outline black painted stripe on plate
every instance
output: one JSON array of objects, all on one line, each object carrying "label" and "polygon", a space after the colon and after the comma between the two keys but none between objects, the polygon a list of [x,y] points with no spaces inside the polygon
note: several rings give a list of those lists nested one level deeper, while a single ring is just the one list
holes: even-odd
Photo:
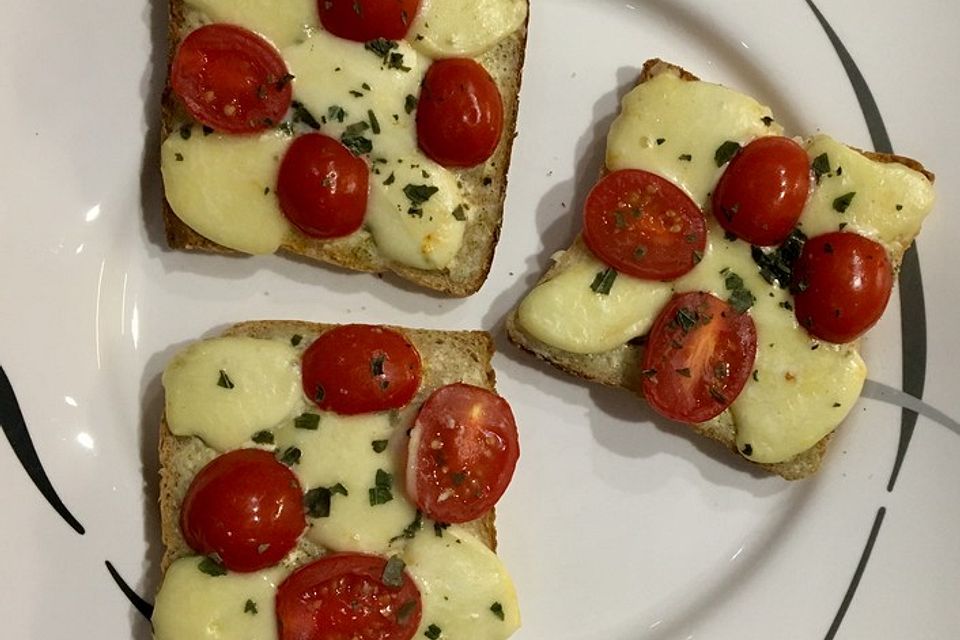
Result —
[{"label": "black painted stripe on plate", "polygon": [[866,544],[849,586],[838,611],[826,635],[824,640],[833,640],[848,609],[853,599],[862,576],[866,568],[886,512],[886,507],[880,507],[877,513]]},{"label": "black painted stripe on plate", "polygon": [[78,533],[84,535],[85,529],[63,503],[46,474],[32,441],[13,388],[4,370],[0,366],[0,425],[15,454],[29,477],[46,500],[63,519]]},{"label": "black painted stripe on plate", "polygon": [[[902,364],[902,386],[904,391],[919,399],[923,397],[927,364],[927,341],[925,303],[918,253],[915,244],[908,249],[903,258],[899,279],[899,295],[901,306]],[[805,0],[821,25],[833,46],[852,85],[868,128],[875,151],[893,154],[893,148],[878,106],[866,81],[852,57],[836,33],[812,0]],[[888,492],[893,490],[915,429],[918,414],[908,409],[901,409],[901,430],[896,458],[887,486]]]},{"label": "black painted stripe on plate", "polygon": [[141,613],[145,619],[150,620],[155,607],[138,595],[126,582],[115,568],[110,561],[105,561],[105,565],[110,575],[121,591],[135,608]]}]

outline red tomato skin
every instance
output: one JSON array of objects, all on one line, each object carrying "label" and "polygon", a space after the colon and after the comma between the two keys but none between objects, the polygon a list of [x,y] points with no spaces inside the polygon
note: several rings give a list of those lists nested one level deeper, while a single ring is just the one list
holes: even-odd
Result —
[{"label": "red tomato skin", "polygon": [[485,162],[496,150],[503,132],[503,102],[499,89],[485,68],[473,60],[452,58],[434,62],[428,70],[423,82],[417,109],[417,128],[419,147],[429,157],[444,167],[471,167]]},{"label": "red tomato skin", "polygon": [[326,30],[339,37],[359,42],[364,42],[380,38],[399,40],[405,37],[419,9],[420,0],[318,0],[318,6],[321,23]]},{"label": "red tomato skin", "polygon": [[690,271],[700,260],[706,244],[706,222],[698,206],[682,191],[669,181],[655,174],[638,170],[619,170],[607,174],[593,188],[585,201],[583,238],[590,250],[601,260],[618,271],[634,277],[655,280],[675,279]]},{"label": "red tomato skin", "polygon": [[303,493],[296,476],[269,452],[257,449],[239,449],[220,455],[209,463],[194,477],[182,505],[180,522],[181,530],[188,545],[197,552],[207,555],[216,554],[227,569],[240,572],[252,572],[275,565],[292,550],[307,524],[302,505]]},{"label": "red tomato skin", "polygon": [[346,236],[360,228],[363,222],[367,206],[369,185],[369,169],[363,160],[355,156],[339,141],[319,133],[309,133],[296,138],[286,152],[280,165],[277,182],[277,194],[281,209],[287,219],[306,235],[317,238],[330,238]]},{"label": "red tomato skin", "polygon": [[715,188],[712,199],[713,214],[725,230],[754,245],[769,246],[780,244],[796,225],[810,192],[811,184],[809,160],[806,152],[798,143],[787,137],[770,136],[756,139],[738,152],[730,162]]},{"label": "red tomato skin", "polygon": [[422,365],[419,352],[402,334],[387,328],[369,325],[344,325],[332,329],[319,336],[305,351],[302,358],[302,376],[304,393],[321,409],[349,415],[400,408],[408,404],[420,388]]},{"label": "red tomato skin", "polygon": [[342,553],[324,556],[297,569],[279,585],[276,597],[276,611],[280,640],[411,640],[420,623],[422,614],[421,594],[407,572],[403,571],[401,587],[383,585],[382,578],[387,562],[384,558],[364,554]]},{"label": "red tomato skin", "polygon": [[284,117],[291,104],[292,89],[286,65],[276,48],[257,34],[238,26],[220,23],[204,26],[192,31],[179,46],[171,66],[170,81],[174,93],[180,97],[191,116],[201,123],[219,131],[236,134],[256,133],[277,125]]},{"label": "red tomato skin", "polygon": [[422,405],[411,433],[407,476],[408,490],[422,512],[439,522],[460,523],[477,519],[491,509],[504,493],[512,478],[519,456],[519,441],[515,420],[509,405],[503,398],[486,389],[462,383],[457,383],[438,388]]},{"label": "red tomato skin", "polygon": [[888,303],[893,285],[893,268],[885,249],[879,244],[859,234],[835,232],[813,237],[806,242],[800,257],[794,265],[794,307],[797,320],[813,336],[834,343],[851,342],[863,334],[880,319]]},{"label": "red tomato skin", "polygon": [[[702,423],[718,415],[728,407],[740,393],[753,369],[757,343],[755,323],[749,314],[737,312],[726,302],[706,292],[692,292],[675,295],[657,318],[649,334],[642,364],[641,390],[651,407],[666,418],[690,424]],[[678,312],[682,309],[697,320],[692,327],[685,331],[678,320]],[[708,361],[696,361],[696,355],[707,356]]]}]

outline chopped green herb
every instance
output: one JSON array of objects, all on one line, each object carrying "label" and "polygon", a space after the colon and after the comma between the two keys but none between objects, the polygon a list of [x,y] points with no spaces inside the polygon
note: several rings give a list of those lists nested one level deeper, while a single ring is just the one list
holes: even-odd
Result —
[{"label": "chopped green herb", "polygon": [[274,436],[271,431],[266,430],[262,430],[255,433],[251,438],[254,443],[263,445],[274,444]]},{"label": "chopped green herb", "polygon": [[371,444],[373,451],[377,453],[381,453],[386,450],[389,443],[389,441],[385,439],[380,440],[374,440]]},{"label": "chopped green herb", "polygon": [[312,518],[327,518],[330,514],[332,493],[331,490],[325,487],[318,487],[308,491],[304,496],[303,503],[308,516]]},{"label": "chopped green herb", "polygon": [[231,380],[225,371],[221,369],[219,372],[219,378],[217,384],[221,387],[227,389],[231,389],[235,388],[235,384]]},{"label": "chopped green herb", "polygon": [[603,271],[597,273],[590,287],[595,293],[603,295],[609,295],[610,292],[618,274],[616,270],[612,268],[608,268]]},{"label": "chopped green herb", "polygon": [[296,447],[288,447],[282,454],[280,458],[280,462],[288,466],[293,466],[300,463],[302,453],[300,449]]},{"label": "chopped green herb", "polygon": [[381,578],[381,580],[384,585],[397,588],[403,586],[405,563],[400,557],[395,555],[390,557],[385,566]]},{"label": "chopped green herb", "polygon": [[378,353],[371,359],[370,366],[372,377],[378,377],[384,375],[384,369],[385,355],[382,353]]},{"label": "chopped green herb", "polygon": [[177,152],[175,154],[175,160],[181,163],[184,159],[183,153]]},{"label": "chopped green herb", "polygon": [[838,408],[842,406],[841,403],[837,402],[834,402],[832,406],[834,407],[832,408]]},{"label": "chopped green herb", "polygon": [[828,154],[824,152],[814,158],[811,165],[812,170],[814,174],[815,181],[819,183],[822,177],[830,173],[830,164]]},{"label": "chopped green herb", "polygon": [[192,125],[188,124],[180,126],[179,132],[180,136],[183,140],[187,140],[191,138],[192,132]]},{"label": "chopped green herb", "polygon": [[375,482],[375,486],[368,490],[370,506],[375,506],[387,503],[393,499],[392,490],[392,475],[379,468],[376,473]]},{"label": "chopped green herb", "polygon": [[426,630],[423,635],[430,640],[437,640],[441,637],[442,633],[441,628],[434,624],[430,624]]},{"label": "chopped green herb", "polygon": [[365,43],[364,48],[382,58],[386,58],[391,51],[399,46],[397,42],[380,37]]},{"label": "chopped green herb", "polygon": [[198,565],[198,569],[202,572],[210,576],[215,577],[226,575],[227,571],[223,564],[210,556],[204,557]]},{"label": "chopped green herb", "polygon": [[296,122],[301,122],[315,130],[321,127],[320,123],[316,119],[304,105],[298,101],[294,101],[290,104],[294,111],[293,120]]},{"label": "chopped green herb", "polygon": [[291,345],[295,347],[299,345],[302,341],[303,340],[303,336],[299,334],[294,334],[291,338],[290,343],[291,341]]},{"label": "chopped green herb", "polygon": [[903,205],[901,204],[896,204],[895,207],[897,211],[901,211],[903,209]]},{"label": "chopped green herb", "polygon": [[856,192],[849,192],[834,199],[832,205],[834,210],[840,213],[844,213],[848,209],[856,194]]},{"label": "chopped green herb", "polygon": [[665,138],[660,137],[662,138],[656,138],[656,143],[659,147],[661,145],[666,141]]},{"label": "chopped green herb", "polygon": [[277,91],[281,91],[296,77],[290,73],[286,73],[277,80],[275,84],[275,88]]},{"label": "chopped green herb", "polygon": [[374,134],[380,134],[381,130],[379,122],[374,114],[373,110],[368,110],[368,117],[370,124],[371,129]]},{"label": "chopped green herb", "polygon": [[404,54],[397,52],[391,52],[386,61],[386,63],[388,68],[395,69],[406,72],[408,72],[412,69],[404,64]]},{"label": "chopped green herb", "polygon": [[406,113],[410,114],[416,109],[418,102],[417,98],[409,93],[405,98],[405,102],[404,107]]},{"label": "chopped green herb", "polygon": [[755,382],[759,382],[759,371],[755,368],[752,373],[752,377]]},{"label": "chopped green herb", "polygon": [[257,615],[258,611],[257,604],[251,599],[247,599],[245,603],[244,609],[244,613],[248,613],[252,615]]},{"label": "chopped green herb", "polygon": [[434,522],[434,532],[436,537],[442,537],[443,531],[449,527],[450,525],[446,523]]},{"label": "chopped green herb", "polygon": [[721,167],[732,159],[735,154],[741,149],[741,145],[734,141],[727,140],[720,145],[717,149],[714,157],[717,167]]},{"label": "chopped green herb", "polygon": [[692,161],[692,155],[690,154],[680,154],[682,155],[678,156],[678,160],[683,161]]},{"label": "chopped green herb", "polygon": [[768,127],[771,126],[775,119],[769,116],[764,116],[761,120],[764,124],[764,125]]},{"label": "chopped green herb", "polygon": [[721,392],[721,391],[714,386],[710,386],[708,390],[712,398],[719,403],[726,404],[727,400],[725,396]]},{"label": "chopped green herb", "polygon": [[415,537],[418,532],[422,529],[423,523],[422,513],[417,509],[414,520],[404,528],[404,530],[397,536],[391,538],[389,542],[391,543],[397,540],[404,539],[411,539]]},{"label": "chopped green herb", "polygon": [[388,186],[392,185],[395,181],[396,180],[394,171],[393,173],[392,171],[391,173],[383,183],[383,185]]},{"label": "chopped green herb", "polygon": [[349,495],[347,488],[343,484],[339,482],[329,488],[332,494],[337,494],[345,496]]},{"label": "chopped green herb", "polygon": [[321,384],[317,384],[316,390],[314,398],[317,403],[323,403],[325,396],[325,392],[324,388]]},{"label": "chopped green herb", "polygon": [[782,288],[789,286],[792,280],[793,265],[800,256],[803,246],[807,239],[806,235],[798,229],[794,229],[782,244],[775,250],[768,253],[756,246],[751,248],[751,254],[754,261],[760,268],[760,274],[769,284],[776,284]]},{"label": "chopped green herb", "polygon": [[743,455],[747,456],[751,456],[753,452],[752,447],[753,446],[749,444],[745,444],[742,449],[742,451]]},{"label": "chopped green herb", "polygon": [[412,205],[419,206],[425,203],[435,194],[439,191],[438,187],[422,184],[418,185],[414,184],[407,184],[402,190]]},{"label": "chopped green herb", "polygon": [[367,138],[362,135],[371,126],[365,121],[361,121],[349,125],[341,136],[340,140],[353,154],[358,156],[372,152],[372,142]]},{"label": "chopped green herb", "polygon": [[371,86],[368,83],[364,82],[361,85],[362,89],[366,90],[364,91],[369,91],[371,90]]},{"label": "chopped green herb", "polygon": [[497,617],[502,621],[505,620],[505,616],[502,604],[499,602],[494,602],[490,607],[490,611]]},{"label": "chopped green herb", "polygon": [[320,423],[320,415],[315,413],[311,413],[304,413],[294,419],[294,425],[296,429],[313,430],[317,430]]},{"label": "chopped green herb", "polygon": [[458,204],[458,206],[453,210],[451,215],[458,221],[462,222],[466,220],[466,215],[464,211],[464,207],[462,204]]},{"label": "chopped green herb", "polygon": [[699,314],[697,311],[682,307],[676,311],[674,319],[676,323],[685,334],[695,327],[699,320]]},{"label": "chopped green herb", "polygon": [[363,97],[364,94],[360,91],[356,90],[350,90],[349,92],[351,96],[359,98],[359,97]]},{"label": "chopped green herb", "polygon": [[293,135],[293,126],[291,122],[285,121],[278,125],[278,129],[284,134],[289,136]]},{"label": "chopped green herb", "polygon": [[346,119],[347,113],[342,107],[335,105],[328,108],[328,117],[330,121],[335,121],[342,123]]}]

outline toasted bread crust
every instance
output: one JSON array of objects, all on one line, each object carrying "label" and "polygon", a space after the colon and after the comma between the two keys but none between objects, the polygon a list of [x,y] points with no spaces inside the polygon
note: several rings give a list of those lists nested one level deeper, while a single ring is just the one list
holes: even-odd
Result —
[{"label": "toasted bread crust", "polygon": [[[547,362],[568,374],[608,386],[619,387],[638,393],[640,388],[640,374],[643,349],[642,345],[629,343],[603,353],[595,354],[575,354],[546,344],[525,332],[517,318],[517,312],[515,308],[507,318],[506,327],[509,340],[521,349]],[[806,478],[815,473],[820,467],[834,433],[830,433],[809,449],[788,460],[772,464],[753,463],[760,468],[789,480]],[[689,426],[695,431],[718,442],[739,455],[736,445],[736,425],[729,410],[708,422]],[[670,73],[688,81],[700,80],[697,76],[678,66],[659,59],[646,61],[637,80],[638,84],[664,73]],[[543,275],[537,285],[553,278],[564,263],[589,250],[579,235],[573,243]],[[875,161],[900,163],[921,173],[933,182],[935,176],[915,160],[903,156],[856,150]],[[895,268],[899,268],[903,252],[892,256]]]},{"label": "toasted bread crust", "polygon": [[[481,331],[438,331],[390,327],[406,336],[419,351],[423,362],[422,382],[419,392],[411,404],[419,406],[435,388],[462,380],[495,391],[495,375],[491,363],[494,347],[489,334]],[[162,572],[176,559],[193,553],[184,541],[179,524],[181,505],[192,479],[201,468],[216,456],[217,452],[204,444],[199,438],[172,435],[163,415],[160,422],[159,437],[161,537],[165,550],[161,564]],[[317,336],[337,325],[294,321],[253,321],[233,325],[221,335],[287,339],[297,333],[304,336],[300,348],[306,348]],[[492,508],[488,513],[478,519],[463,525],[492,550],[496,550],[495,512]],[[298,549],[283,562],[291,566],[296,566],[327,551],[302,537]]]},{"label": "toasted bread crust", "polygon": [[[325,240],[310,238],[294,230],[280,247],[280,252],[358,271],[378,273],[391,272],[406,280],[451,296],[462,297],[478,291],[488,275],[500,233],[512,148],[516,130],[520,90],[527,38],[527,23],[476,60],[489,72],[500,89],[504,107],[504,129],[499,145],[491,157],[481,166],[455,172],[474,217],[467,226],[461,248],[447,269],[434,271],[418,269],[388,260],[380,254],[369,231],[361,230],[344,238]],[[162,209],[167,243],[171,249],[237,255],[242,255],[200,235],[179,219],[164,195]],[[161,142],[166,139],[179,123],[191,121],[171,90],[168,79],[162,96],[161,117]],[[184,0],[169,0],[168,70],[176,48],[188,31]]]}]

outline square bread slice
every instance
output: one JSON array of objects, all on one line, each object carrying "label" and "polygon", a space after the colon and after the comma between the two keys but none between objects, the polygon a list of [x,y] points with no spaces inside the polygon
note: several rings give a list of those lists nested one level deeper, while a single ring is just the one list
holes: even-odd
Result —
[{"label": "square bread slice", "polygon": [[[547,344],[528,333],[518,319],[518,309],[513,309],[506,321],[508,337],[515,345],[571,375],[590,381],[639,393],[644,338],[637,338],[605,352],[588,354],[573,353]],[[833,434],[832,431],[806,450],[782,462],[753,464],[789,480],[805,478],[815,473],[820,467]],[[736,442],[737,426],[729,408],[712,420],[689,426],[696,432],[718,442],[735,453],[740,454]],[[551,280],[569,264],[590,253],[582,237],[578,236],[568,249],[557,254],[552,265],[540,279],[538,285]],[[685,81],[698,81],[697,76],[678,66],[658,59],[651,59],[644,64],[637,84],[644,83],[661,74],[672,74]],[[922,174],[930,183],[935,177],[917,161],[900,156],[861,151],[864,156],[882,163],[899,163]],[[899,267],[903,254],[913,241],[912,235],[891,250],[895,272]]]},{"label": "square bread slice", "polygon": [[[365,227],[345,237],[326,240],[308,237],[291,225],[277,251],[352,270],[376,273],[392,272],[400,278],[447,295],[459,297],[467,296],[479,290],[489,273],[501,228],[513,140],[516,134],[519,95],[527,36],[527,17],[519,27],[475,58],[489,73],[498,87],[503,100],[503,132],[497,148],[487,161],[474,167],[452,170],[467,217],[462,242],[451,260],[441,268],[420,268],[391,259],[379,250],[371,232]],[[167,242],[171,249],[238,255],[242,254],[201,235],[177,216],[167,197],[165,188],[162,210]],[[169,49],[168,70],[179,43],[195,28],[210,21],[198,8],[216,4],[211,0],[197,0],[192,4],[184,0],[169,0]],[[161,119],[161,141],[194,123],[170,87],[169,75],[162,99]]]}]

